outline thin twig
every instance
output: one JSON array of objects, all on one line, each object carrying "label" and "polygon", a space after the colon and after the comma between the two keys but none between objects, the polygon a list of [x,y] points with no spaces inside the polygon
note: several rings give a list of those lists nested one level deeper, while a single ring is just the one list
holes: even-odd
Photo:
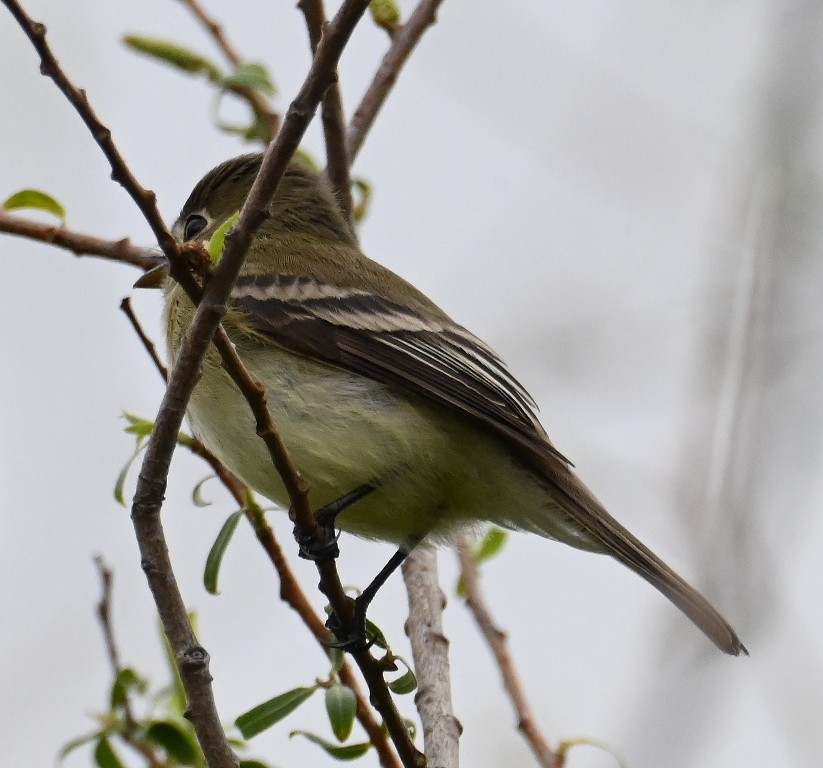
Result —
[{"label": "thin twig", "polygon": [[406,624],[406,632],[410,639],[415,669],[419,685],[415,700],[423,727],[425,754],[428,764],[440,768],[457,768],[459,764],[459,743],[462,727],[454,714],[451,697],[450,670],[448,655],[449,642],[443,633],[442,614],[445,603],[445,596],[439,586],[437,576],[437,554],[432,548],[418,547],[410,553],[401,567],[409,599],[409,619]]},{"label": "thin twig", "polygon": [[[308,502],[306,485],[294,467],[272,423],[266,407],[264,388],[247,373],[229,339],[219,324],[225,312],[225,303],[235,282],[254,233],[268,215],[268,204],[327,87],[333,82],[336,64],[357,22],[368,7],[368,0],[346,0],[322,36],[306,80],[289,108],[282,129],[265,154],[259,172],[233,230],[227,235],[224,252],[200,299],[193,320],[183,341],[147,447],[135,494],[132,517],[140,539],[144,566],[151,582],[156,573],[169,573],[170,569],[159,518],[170,460],[199,368],[212,337],[229,374],[239,384],[255,415],[258,433],[263,438],[287,490],[296,527],[310,535],[317,528]],[[373,701],[384,720],[404,766],[411,768],[421,765],[422,756],[417,752],[392,698],[378,662],[367,651],[353,655],[366,680]],[[317,564],[321,575],[321,587],[346,628],[353,625],[352,601],[344,592],[333,560]],[[171,626],[171,647],[189,649],[195,638]],[[180,593],[156,596],[170,616]],[[189,276],[172,259],[171,268],[175,279]],[[207,670],[207,665],[192,665],[192,675]],[[202,660],[206,653],[197,647],[194,661]],[[197,287],[190,292],[197,301]],[[181,661],[189,660],[192,654],[186,654]]]},{"label": "thin twig", "polygon": [[126,297],[121,300],[120,308],[126,316],[131,324],[134,330],[156,367],[165,382],[168,378],[168,372],[165,366],[162,362],[153,343],[146,334],[139,322],[132,309],[130,299]]},{"label": "thin twig", "polygon": [[[341,210],[355,233],[350,174],[350,165],[346,145],[346,133],[342,97],[339,83],[336,79],[327,90],[322,100],[321,118],[324,134],[327,164],[326,174],[332,185]],[[299,0],[297,6],[305,16],[312,52],[315,53],[327,22],[323,0]]]},{"label": "thin twig", "polygon": [[177,244],[167,227],[156,205],[156,197],[153,192],[142,187],[134,176],[111,138],[111,131],[99,120],[84,91],[74,86],[62,70],[56,58],[46,42],[46,26],[31,19],[16,0],[2,0],[31,42],[41,59],[40,73],[51,78],[77,112],[107,159],[112,169],[111,178],[120,184],[133,199],[152,230],[163,252],[171,258],[178,253]]},{"label": "thin twig", "polygon": [[[323,622],[314,610],[296,579],[273,531],[262,514],[247,503],[248,487],[196,438],[186,445],[191,451],[205,460],[238,504],[245,509],[245,516],[255,531],[255,535],[277,571],[281,586],[281,598],[295,611],[312,633],[323,651],[327,653],[328,632]],[[344,660],[338,674],[342,682],[354,692],[357,701],[356,716],[376,749],[382,768],[400,768],[399,758],[393,749],[384,729],[374,716],[348,661]],[[125,298],[121,303],[121,307],[165,383],[168,379],[168,371],[157,356],[155,346],[145,333],[139,321],[132,311],[129,299]]]},{"label": "thin twig", "polygon": [[478,568],[469,551],[467,543],[464,538],[458,544],[456,549],[466,590],[466,603],[491,651],[500,670],[504,687],[513,705],[518,721],[518,728],[529,745],[541,768],[563,768],[565,761],[564,755],[552,750],[536,723],[521,682],[508,649],[507,634],[497,627],[486,604],[480,586]]},{"label": "thin twig", "polygon": [[[132,510],[132,517],[143,567],[176,662],[188,701],[187,714],[192,723],[209,768],[236,768],[238,762],[226,739],[213,697],[208,653],[198,644],[171,565],[159,514],[171,457],[196,374],[205,351],[205,345],[183,355],[171,378],[183,383],[168,388],[147,449]],[[46,26],[31,19],[16,0],[2,0],[31,41],[41,58],[41,72],[51,78],[77,111],[110,163],[113,178],[123,186],[142,212],[173,268],[182,261],[179,248],[157,209],[155,195],[139,184],[112,140],[111,133],[98,119],[85,93],[74,86],[62,70],[45,40]]]},{"label": "thin twig", "polygon": [[354,163],[365,139],[407,59],[429,26],[435,23],[437,11],[443,0],[422,0],[406,22],[393,35],[392,43],[370,85],[351,119],[347,135],[348,158],[350,163]]},{"label": "thin twig", "polygon": [[178,0],[182,5],[186,6],[193,15],[209,33],[218,47],[229,62],[235,66],[239,66],[243,61],[243,59],[228,39],[220,24],[213,19],[209,15],[197,0]]},{"label": "thin twig", "polygon": [[[308,510],[307,486],[294,466],[272,422],[266,403],[265,388],[248,373],[224,330],[219,326],[214,338],[215,345],[220,353],[226,370],[244,394],[255,416],[257,433],[265,442],[271,458],[287,488],[292,506],[289,514],[303,537],[322,534],[309,510],[307,521],[301,518],[298,505],[305,504]],[[372,703],[382,716],[405,768],[417,768],[423,764],[422,756],[415,748],[386,683],[383,667],[367,650],[351,654],[365,679],[370,692]],[[316,562],[320,578],[319,589],[326,596],[346,631],[354,625],[353,601],[343,589],[335,559]]]},{"label": "thin twig", "polygon": [[[232,66],[236,68],[244,64],[243,59],[228,39],[221,25],[209,15],[197,0],[177,0],[186,7],[211,36],[217,46]],[[239,86],[231,90],[246,100],[260,123],[266,127],[266,143],[270,142],[276,135],[280,124],[280,116],[272,110],[262,94],[251,88]]]},{"label": "thin twig", "polygon": [[119,240],[109,240],[55,226],[42,223],[0,210],[0,231],[53,245],[71,251],[77,256],[89,256],[98,257],[131,265],[147,270],[165,262],[157,249],[134,246],[127,237]]},{"label": "thin twig", "polygon": [[[112,671],[112,677],[116,682],[122,670],[118,648],[116,643],[111,615],[113,573],[100,556],[95,556],[94,561],[101,579],[102,593],[96,612],[103,634],[107,653]],[[125,689],[120,703],[123,713],[123,728],[118,732],[122,739],[146,760],[150,768],[164,768],[165,762],[145,740],[135,738],[138,731],[138,723],[133,713],[129,691]]]}]

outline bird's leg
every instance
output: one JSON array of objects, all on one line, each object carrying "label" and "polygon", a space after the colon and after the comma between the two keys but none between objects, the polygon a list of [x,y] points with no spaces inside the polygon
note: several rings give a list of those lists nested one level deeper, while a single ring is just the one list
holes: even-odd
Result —
[{"label": "bird's leg", "polygon": [[307,533],[295,527],[294,536],[298,544],[300,557],[314,561],[319,561],[337,558],[340,552],[337,543],[338,534],[335,529],[335,520],[342,511],[375,490],[376,486],[365,484],[358,487],[326,505],[315,512],[314,517],[316,528],[314,532]]},{"label": "bird's leg", "polygon": [[402,563],[408,555],[408,549],[400,548],[393,555],[367,587],[354,600],[354,615],[353,624],[350,631],[346,632],[343,628],[339,618],[333,611],[325,624],[335,635],[339,640],[331,646],[350,652],[365,651],[373,644],[367,639],[366,619],[367,609],[379,590]]}]

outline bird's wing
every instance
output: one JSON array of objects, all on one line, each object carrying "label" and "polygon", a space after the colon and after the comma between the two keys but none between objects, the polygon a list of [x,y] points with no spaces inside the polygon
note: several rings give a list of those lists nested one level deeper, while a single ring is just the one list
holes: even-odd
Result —
[{"label": "bird's wing", "polygon": [[268,336],[285,348],[331,363],[386,384],[404,392],[422,396],[461,413],[489,427],[501,437],[537,457],[553,456],[569,463],[553,448],[535,415],[536,404],[495,353],[474,335],[440,315],[426,316],[367,290],[337,287],[311,278],[279,274],[241,275],[231,296],[235,305],[240,308],[252,329]]}]

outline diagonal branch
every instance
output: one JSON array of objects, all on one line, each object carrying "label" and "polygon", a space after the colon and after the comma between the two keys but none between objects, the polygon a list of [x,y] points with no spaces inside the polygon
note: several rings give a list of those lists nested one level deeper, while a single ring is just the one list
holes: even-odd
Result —
[{"label": "diagonal branch", "polygon": [[[249,504],[248,487],[196,438],[188,446],[191,451],[202,458],[212,469],[240,507],[245,509],[245,515],[252,527],[258,540],[272,563],[280,580],[280,596],[298,615],[314,636],[323,651],[327,653],[328,632],[323,622],[314,610],[298,582],[271,527],[259,507]],[[382,768],[400,768],[398,756],[394,751],[381,724],[374,716],[348,661],[344,659],[338,673],[340,680],[353,691],[356,699],[356,716],[376,749]],[[132,310],[129,298],[124,298],[120,306],[155,365],[162,379],[167,382],[168,372],[156,354],[155,347],[146,334]]]},{"label": "diagonal branch", "polygon": [[[209,768],[236,768],[238,763],[225,737],[212,692],[208,653],[198,644],[172,568],[159,515],[170,461],[177,435],[200,362],[205,351],[190,346],[173,373],[182,384],[167,389],[161,412],[150,440],[140,477],[132,514],[142,564],[186,692],[189,715]],[[110,131],[97,118],[85,93],[74,86],[62,70],[46,42],[44,25],[31,19],[16,0],[2,0],[28,36],[41,58],[41,72],[52,79],[77,111],[112,166],[112,177],[124,186],[145,217],[172,265],[181,261],[178,245],[165,225],[156,206],[154,194],[141,187],[113,142]]]},{"label": "diagonal branch", "polygon": [[112,169],[111,178],[120,184],[133,199],[152,230],[163,252],[171,259],[178,253],[178,246],[165,224],[156,204],[156,195],[140,185],[112,140],[111,132],[98,118],[90,103],[84,90],[77,88],[66,76],[46,41],[46,26],[30,18],[16,0],[1,0],[29,38],[41,60],[40,72],[44,75],[51,78],[77,112],[108,160]]},{"label": "diagonal branch", "polygon": [[[327,90],[323,98],[321,116],[326,149],[327,163],[326,172],[342,211],[354,233],[353,204],[351,189],[350,166],[346,144],[345,121],[339,84],[336,80]],[[312,50],[314,54],[323,34],[323,29],[327,23],[323,0],[299,0],[297,5],[305,17]]]},{"label": "diagonal branch", "polygon": [[563,754],[552,750],[536,723],[521,682],[508,649],[506,633],[497,627],[485,602],[480,586],[478,568],[468,549],[467,542],[463,538],[457,545],[456,549],[466,590],[466,603],[491,651],[500,670],[504,687],[513,705],[518,721],[518,728],[531,749],[541,768],[562,768],[566,761]]},{"label": "diagonal branch", "polygon": [[390,48],[384,57],[372,82],[364,95],[351,120],[347,135],[348,161],[353,163],[361,148],[366,137],[406,61],[429,26],[435,24],[437,11],[443,0],[421,0],[417,7],[405,23],[394,34]]},{"label": "diagonal branch", "polygon": [[409,637],[419,686],[415,701],[422,722],[426,759],[436,768],[456,768],[459,764],[458,748],[462,727],[454,714],[451,696],[451,678],[448,655],[449,642],[443,632],[442,619],[445,597],[438,583],[436,551],[428,547],[416,547],[401,566],[408,595],[410,620],[406,623],[406,631]]},{"label": "diagonal branch", "polygon": [[[192,14],[210,35],[229,63],[236,68],[244,63],[243,59],[228,39],[221,25],[211,17],[197,0],[179,0]],[[261,124],[266,127],[267,141],[271,141],[277,133],[280,125],[280,116],[272,111],[266,99],[257,91],[252,88],[240,86],[234,86],[233,92],[245,99]]]},{"label": "diagonal branch", "polygon": [[107,240],[90,235],[69,230],[59,226],[49,225],[16,215],[10,215],[0,209],[0,231],[53,245],[71,251],[77,256],[94,256],[135,266],[148,270],[164,262],[156,248],[147,248],[134,245],[126,238],[118,240]]}]

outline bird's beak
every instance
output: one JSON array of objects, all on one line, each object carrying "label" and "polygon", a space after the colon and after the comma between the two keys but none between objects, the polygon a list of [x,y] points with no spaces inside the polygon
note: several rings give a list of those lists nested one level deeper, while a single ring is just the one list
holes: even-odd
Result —
[{"label": "bird's beak", "polygon": [[134,288],[145,288],[156,289],[161,288],[169,273],[169,266],[167,262],[163,262],[152,268],[143,274],[134,284]]}]

